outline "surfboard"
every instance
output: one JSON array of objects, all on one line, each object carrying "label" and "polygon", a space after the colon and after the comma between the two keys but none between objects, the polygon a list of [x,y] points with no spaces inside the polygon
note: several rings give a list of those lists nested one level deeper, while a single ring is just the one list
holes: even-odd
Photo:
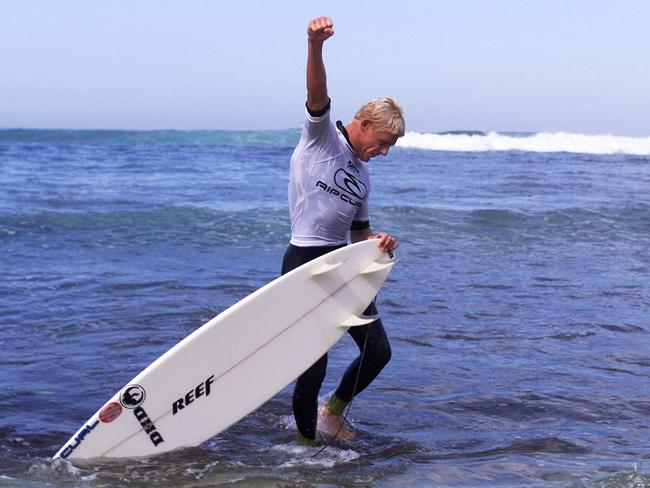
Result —
[{"label": "surfboard", "polygon": [[63,445],[53,458],[78,459],[152,456],[183,447],[196,446],[226,429],[268,401],[320,358],[351,327],[372,323],[376,318],[361,315],[377,294],[396,261],[393,253],[383,253],[374,239],[346,246],[307,263],[265,285],[204,324],[157,359],[114,395]]}]

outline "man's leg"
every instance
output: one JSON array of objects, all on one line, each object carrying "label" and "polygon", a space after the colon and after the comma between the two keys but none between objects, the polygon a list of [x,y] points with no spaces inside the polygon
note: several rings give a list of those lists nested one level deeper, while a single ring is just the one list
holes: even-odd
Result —
[{"label": "man's leg", "polygon": [[310,445],[315,445],[318,403],[318,395],[323,381],[325,377],[327,364],[327,353],[304,373],[298,379],[295,386],[293,396],[293,411],[297,426],[299,435],[299,440],[304,443]]},{"label": "man's leg", "polygon": [[[330,435],[334,435],[342,424],[343,420],[341,415],[354,396],[364,390],[377,376],[391,358],[391,348],[384,328],[380,318],[374,322],[365,326],[351,327],[348,332],[352,336],[360,351],[360,355],[351,363],[344,374],[340,384],[336,391],[329,400],[327,405],[320,412],[320,419],[323,423],[323,427]],[[377,311],[373,302],[365,311],[364,315],[376,315]],[[341,436],[349,438],[354,434],[350,431],[341,430]]]},{"label": "man's leg", "polygon": [[[318,395],[326,374],[327,360],[327,353],[319,359],[319,360],[300,376],[295,385],[293,397],[293,411],[298,430],[298,437],[301,442],[310,445],[316,445],[316,428],[318,408]],[[283,275],[309,261],[343,246],[301,248],[290,245],[285,253],[282,268]]]},{"label": "man's leg", "polygon": [[[389,361],[391,357],[391,348],[381,318],[374,322],[365,326],[351,327],[347,332],[352,336],[360,351],[360,355],[352,362],[346,371],[334,396],[346,404],[350,402],[352,398],[365,389],[376,377]],[[373,302],[365,311],[363,315],[374,315],[378,313]],[[361,355],[365,344],[365,351],[361,359]],[[335,409],[340,411],[332,413],[340,413],[341,409]],[[362,366],[359,372],[359,365]]]}]

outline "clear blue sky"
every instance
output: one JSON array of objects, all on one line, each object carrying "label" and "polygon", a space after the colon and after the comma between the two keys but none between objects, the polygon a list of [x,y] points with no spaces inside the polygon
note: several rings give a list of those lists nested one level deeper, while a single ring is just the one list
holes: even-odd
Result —
[{"label": "clear blue sky", "polygon": [[576,0],[318,1],[298,0],[280,1],[116,0],[97,2],[86,0],[8,0],[0,3],[0,127],[78,128],[277,129],[301,126],[305,94],[304,81],[307,22],[316,15],[331,15],[335,24],[335,36],[326,43],[325,57],[335,116],[346,121],[366,99],[386,95],[396,97],[406,110],[408,131],[438,131],[455,129],[553,131],[642,136],[650,134],[650,0]]}]

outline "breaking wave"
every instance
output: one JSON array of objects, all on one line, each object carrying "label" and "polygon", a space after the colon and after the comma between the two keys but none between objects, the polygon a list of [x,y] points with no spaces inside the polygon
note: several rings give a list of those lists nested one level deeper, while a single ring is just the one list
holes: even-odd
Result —
[{"label": "breaking wave", "polygon": [[606,135],[592,135],[560,132],[550,133],[546,132],[521,134],[471,131],[473,132],[425,133],[409,132],[398,141],[397,145],[401,147],[440,151],[483,152],[490,151],[560,152],[610,155],[613,154],[624,154],[644,156],[650,155],[650,137],[630,137]]}]

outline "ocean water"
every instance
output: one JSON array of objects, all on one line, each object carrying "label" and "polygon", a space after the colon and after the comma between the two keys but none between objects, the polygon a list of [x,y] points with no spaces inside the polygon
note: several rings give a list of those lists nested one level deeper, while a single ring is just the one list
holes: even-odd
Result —
[{"label": "ocean water", "polygon": [[[377,300],[393,347],[393,359],[377,380],[354,401],[350,416],[358,436],[353,441],[336,443],[319,455],[295,442],[290,387],[221,435],[198,447],[154,458],[74,466],[50,457],[100,405],[158,356],[216,314],[278,276],[289,232],[286,192],[288,160],[299,134],[297,130],[250,132],[177,132],[2,130],[0,138],[0,392],[0,487],[216,486],[542,486],[593,487],[650,486],[650,139],[568,134],[506,134],[482,133],[408,134],[387,158],[372,160],[371,220],[374,230],[388,230],[400,239],[400,260]],[[323,395],[332,390],[356,351],[347,335],[333,348]]]}]

